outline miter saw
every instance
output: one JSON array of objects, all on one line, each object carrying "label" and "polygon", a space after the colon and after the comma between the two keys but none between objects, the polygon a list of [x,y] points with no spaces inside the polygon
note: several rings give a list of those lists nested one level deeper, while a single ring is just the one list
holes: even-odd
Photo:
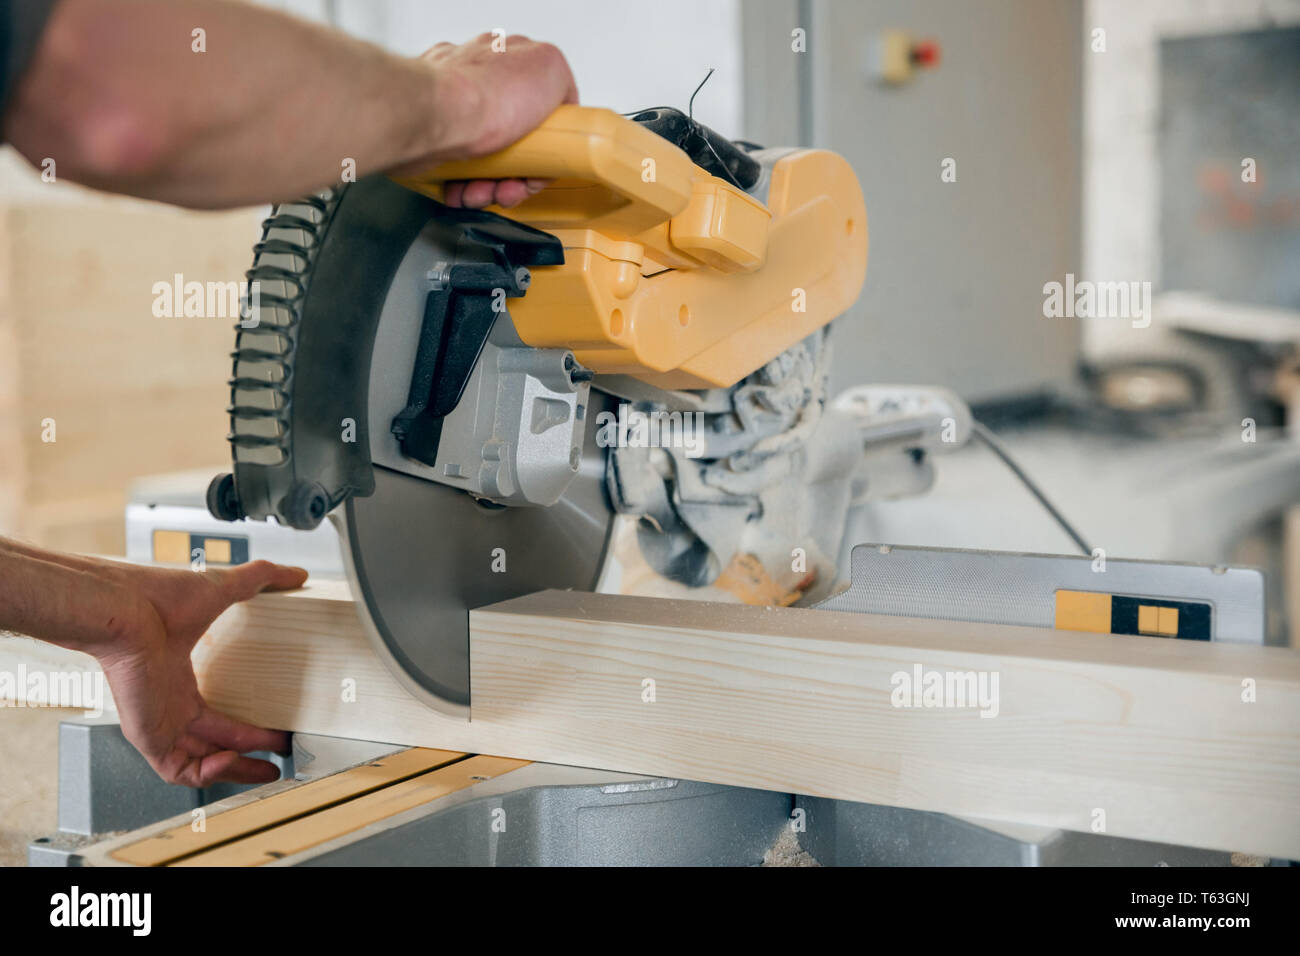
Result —
[{"label": "miter saw", "polygon": [[[831,594],[847,510],[863,498],[915,493],[931,484],[930,453],[961,446],[970,431],[969,411],[946,390],[864,386],[827,399],[828,324],[853,304],[865,279],[868,225],[859,183],[847,160],[822,149],[769,149],[727,140],[676,109],[651,109],[627,117],[604,109],[562,106],[532,134],[486,159],[449,163],[412,178],[369,177],[272,210],[249,273],[252,306],[237,333],[231,408],[234,472],[213,479],[207,505],[219,519],[272,518],[294,529],[312,529],[332,513],[362,618],[381,656],[409,690],[438,709],[464,713],[470,702],[467,609],[543,588],[613,589],[614,537],[622,528],[633,560],[644,564],[641,591],[769,603],[809,603]],[[543,191],[514,209],[473,211],[440,203],[448,181],[516,176],[549,180]]]}]

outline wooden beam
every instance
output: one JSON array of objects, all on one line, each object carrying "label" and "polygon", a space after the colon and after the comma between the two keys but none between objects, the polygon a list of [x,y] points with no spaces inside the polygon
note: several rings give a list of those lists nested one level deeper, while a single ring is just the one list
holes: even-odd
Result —
[{"label": "wooden beam", "polygon": [[[1300,653],[1282,649],[860,615],[803,609],[773,609],[573,592],[544,592],[472,612],[472,720],[462,721],[433,712],[405,694],[370,650],[345,589],[318,585],[295,594],[265,595],[224,615],[197,651],[202,687],[215,704],[249,720],[289,729],[800,793],[1219,849],[1300,859]],[[919,668],[922,687],[931,675],[983,675],[986,691],[997,687],[996,716],[982,717],[977,707],[902,706],[926,700],[899,697]]]},{"label": "wooden beam", "polygon": [[0,207],[0,533],[56,549],[121,555],[125,546],[123,512],[130,483],[143,477],[190,468],[230,468],[225,441],[233,317],[185,318],[184,302],[174,303],[176,318],[155,318],[156,282],[224,283],[243,279],[264,211],[256,208],[216,213],[184,211],[149,202],[76,192],[60,184],[43,184],[28,200]]}]

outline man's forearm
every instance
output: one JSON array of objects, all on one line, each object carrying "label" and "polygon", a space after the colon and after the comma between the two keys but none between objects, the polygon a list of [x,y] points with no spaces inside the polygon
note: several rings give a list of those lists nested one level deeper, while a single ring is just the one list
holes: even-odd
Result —
[{"label": "man's forearm", "polygon": [[[446,138],[435,107],[435,71],[427,65],[273,11],[222,0],[61,0],[5,118],[5,136],[34,164],[53,157],[58,175],[87,185],[190,206],[220,208],[294,198],[341,179],[345,159],[354,161],[358,175],[409,163],[432,154]],[[194,52],[192,30],[203,29],[204,52]]]},{"label": "man's forearm", "polygon": [[0,558],[9,555],[23,556],[34,559],[38,559],[76,569],[89,570],[102,566],[105,559],[96,558],[67,552],[49,551],[16,539],[0,537]]},{"label": "man's forearm", "polygon": [[61,646],[94,654],[102,653],[135,623],[129,619],[138,610],[111,578],[93,573],[95,561],[33,548],[0,538],[0,630],[33,636]]}]

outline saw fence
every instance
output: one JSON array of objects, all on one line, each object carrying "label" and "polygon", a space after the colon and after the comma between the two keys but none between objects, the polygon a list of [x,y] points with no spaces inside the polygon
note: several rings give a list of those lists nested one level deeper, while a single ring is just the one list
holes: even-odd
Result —
[{"label": "saw fence", "polygon": [[417,702],[398,685],[369,647],[345,585],[316,583],[299,592],[263,595],[224,614],[195,651],[202,690],[214,705],[246,720],[285,729],[835,798],[1294,859],[1300,850],[1300,654],[1275,648],[839,613],[557,591],[538,593],[471,612],[472,719],[447,717]]}]

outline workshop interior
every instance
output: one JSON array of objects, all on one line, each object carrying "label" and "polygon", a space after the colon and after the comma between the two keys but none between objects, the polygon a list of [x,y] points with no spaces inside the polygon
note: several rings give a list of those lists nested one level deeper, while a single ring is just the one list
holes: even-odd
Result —
[{"label": "workshop interior", "polygon": [[[17,866],[656,865],[693,866],[1288,866],[1300,853],[1300,405],[1300,1],[1062,0],[658,0],[650,18],[617,2],[288,0],[267,4],[405,54],[495,31],[556,43],[570,60],[582,98],[500,153],[397,175],[367,175],[275,207],[194,213],[47,180],[8,148],[0,158],[0,534],[52,548],[194,570],[267,559],[310,571],[304,595],[260,596],[201,641],[200,685],[254,722],[298,714],[279,783],[194,789],[161,782],[123,736],[111,698],[70,707],[32,690],[31,675],[90,674],[89,659],[18,636],[0,636],[0,863]],[[547,187],[514,209],[465,210],[442,203],[449,182],[506,176],[546,179]],[[645,731],[608,741],[591,727],[627,720],[612,674],[677,653],[683,677],[648,671],[627,690]],[[930,699],[926,669],[971,668],[975,700]],[[325,673],[326,624],[345,616],[353,671]],[[1069,803],[1084,778],[1116,801],[1109,814]],[[1026,797],[1014,805],[978,795],[1016,773]],[[1057,747],[1024,727],[1032,715],[1073,735]],[[846,694],[856,664],[887,681]],[[960,740],[970,783],[942,762]],[[1045,667],[1054,691],[1015,697]],[[1078,746],[1078,780],[1051,762]],[[1163,705],[1203,715],[1169,728]],[[842,684],[820,668],[843,652]],[[258,638],[221,652],[241,627]]]}]

